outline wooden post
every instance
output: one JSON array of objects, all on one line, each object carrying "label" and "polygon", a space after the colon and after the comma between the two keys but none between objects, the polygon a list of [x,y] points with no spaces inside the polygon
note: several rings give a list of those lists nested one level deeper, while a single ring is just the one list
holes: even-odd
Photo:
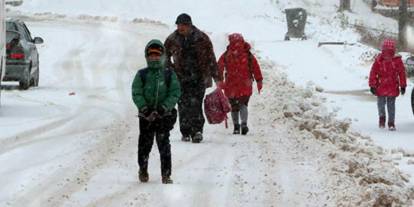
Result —
[{"label": "wooden post", "polygon": [[340,0],[339,11],[341,12],[346,10],[349,11],[351,10],[351,3],[350,1],[352,0]]},{"label": "wooden post", "polygon": [[398,45],[401,51],[406,51],[407,47],[406,30],[408,19],[408,5],[407,0],[400,0],[399,15],[399,26],[398,41]]}]

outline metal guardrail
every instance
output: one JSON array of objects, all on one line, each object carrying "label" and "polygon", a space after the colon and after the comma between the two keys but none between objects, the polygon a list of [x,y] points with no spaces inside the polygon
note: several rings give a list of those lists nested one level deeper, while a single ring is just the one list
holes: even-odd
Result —
[{"label": "metal guardrail", "polygon": [[5,3],[6,5],[15,6],[19,6],[23,4],[23,0],[6,0]]},{"label": "metal guardrail", "polygon": [[398,36],[398,33],[397,32],[393,32],[382,29],[379,29],[363,25],[353,24],[347,24],[347,26],[353,27],[358,29],[362,29],[360,28],[367,30],[373,31],[381,33],[388,34],[391,36]]}]

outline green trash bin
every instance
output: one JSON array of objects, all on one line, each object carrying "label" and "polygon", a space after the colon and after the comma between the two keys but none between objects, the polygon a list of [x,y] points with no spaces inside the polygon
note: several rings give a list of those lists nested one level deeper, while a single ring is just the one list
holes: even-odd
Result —
[{"label": "green trash bin", "polygon": [[406,73],[408,77],[414,77],[414,56],[412,55],[406,59],[405,63]]},{"label": "green trash bin", "polygon": [[304,31],[305,31],[305,27],[307,18],[307,13],[305,9],[301,8],[291,8],[289,9],[285,9],[286,16],[287,20],[287,24],[288,30],[285,36],[285,40],[290,40],[290,38],[299,38],[303,40],[306,40],[307,38]]}]

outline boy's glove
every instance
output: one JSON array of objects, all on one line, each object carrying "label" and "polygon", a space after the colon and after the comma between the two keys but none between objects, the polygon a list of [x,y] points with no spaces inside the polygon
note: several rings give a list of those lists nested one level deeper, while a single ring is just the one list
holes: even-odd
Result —
[{"label": "boy's glove", "polygon": [[142,107],[139,111],[139,117],[141,117],[150,122],[152,122],[156,119],[161,117],[160,116],[159,114],[156,110],[152,110],[146,106]]},{"label": "boy's glove", "polygon": [[151,113],[151,112],[147,106],[142,107],[139,111],[139,113],[140,113],[145,117],[149,116]]},{"label": "boy's glove", "polygon": [[149,116],[145,117],[146,120],[150,122],[152,122],[158,118],[160,118],[160,116],[157,111],[152,111]]},{"label": "boy's glove", "polygon": [[161,116],[163,116],[167,110],[164,106],[160,105],[162,106],[158,106],[157,109],[157,113]]}]

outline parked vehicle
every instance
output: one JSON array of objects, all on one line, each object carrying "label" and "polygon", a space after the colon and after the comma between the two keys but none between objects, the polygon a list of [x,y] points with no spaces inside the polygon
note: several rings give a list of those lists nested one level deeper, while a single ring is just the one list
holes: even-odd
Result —
[{"label": "parked vehicle", "polygon": [[39,54],[35,44],[43,44],[43,39],[39,37],[32,38],[31,34],[28,28],[23,21],[16,19],[6,19],[6,70],[5,75],[3,81],[19,81],[20,88],[25,90],[32,86],[38,86],[39,82]]},{"label": "parked vehicle", "polygon": [[[1,87],[1,82],[3,78],[5,70],[5,65],[6,45],[5,41],[6,41],[5,22],[5,4],[4,0],[0,0],[0,85]],[[1,88],[0,90],[0,101],[1,99]]]}]

